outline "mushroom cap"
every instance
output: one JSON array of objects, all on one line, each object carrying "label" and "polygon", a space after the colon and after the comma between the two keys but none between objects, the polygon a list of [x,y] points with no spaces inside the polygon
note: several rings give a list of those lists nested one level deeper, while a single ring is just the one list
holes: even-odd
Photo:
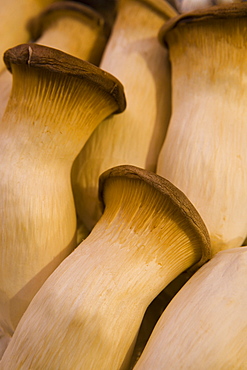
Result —
[{"label": "mushroom cap", "polygon": [[243,18],[247,16],[247,3],[230,3],[228,4],[213,6],[208,8],[196,10],[179,15],[167,21],[161,28],[158,35],[159,41],[163,44],[167,45],[166,38],[167,33],[176,27],[185,25],[189,23],[199,22],[198,21],[202,22],[210,20],[220,20],[235,18]]},{"label": "mushroom cap", "polygon": [[4,61],[8,70],[12,72],[11,64],[20,65],[26,65],[30,67],[34,67],[37,69],[43,69],[54,73],[66,75],[80,79],[84,79],[89,83],[95,84],[106,93],[110,94],[117,104],[118,108],[115,113],[119,113],[125,110],[126,104],[124,89],[120,81],[111,74],[88,62],[70,55],[59,50],[41,45],[30,43],[25,44],[21,44],[7,50],[4,54]]},{"label": "mushroom cap", "polygon": [[104,34],[107,39],[110,33],[110,27],[106,22],[103,16],[89,6],[73,1],[59,1],[54,3],[53,3],[44,10],[37,16],[29,20],[27,24],[27,28],[33,40],[37,40],[41,36],[43,32],[49,25],[53,21],[58,18],[68,15],[75,18],[85,20],[83,19],[87,18],[88,22],[93,24],[97,27],[101,27]]},{"label": "mushroom cap", "polygon": [[199,261],[188,270],[193,273],[202,265],[211,258],[210,240],[208,231],[201,217],[198,212],[183,192],[179,190],[176,186],[166,179],[150,171],[131,165],[121,165],[109,169],[100,175],[99,180],[99,199],[103,208],[105,207],[104,198],[104,189],[109,179],[113,177],[118,177],[134,179],[143,181],[161,193],[164,197],[164,202],[168,199],[176,208],[180,210],[181,216],[186,218],[191,228],[197,235],[197,236],[201,241],[201,250],[202,252],[200,261]]}]

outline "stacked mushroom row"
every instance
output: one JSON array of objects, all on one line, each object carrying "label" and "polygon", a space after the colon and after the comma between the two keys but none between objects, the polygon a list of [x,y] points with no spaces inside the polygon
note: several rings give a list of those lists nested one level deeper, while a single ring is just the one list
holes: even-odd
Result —
[{"label": "stacked mushroom row", "polygon": [[[247,369],[247,327],[246,302],[247,248],[243,245],[247,234],[247,218],[245,214],[247,195],[245,128],[246,71],[247,45],[245,34],[247,23],[247,4],[222,5],[179,15],[169,3],[163,0],[120,0],[112,3],[111,16],[104,18],[103,13],[83,2],[22,0],[21,13],[15,12],[20,28],[7,40],[3,29],[4,63],[0,76],[0,145],[2,158],[0,164],[0,203],[1,225],[0,264],[0,370],[33,369],[86,370],[150,369]],[[10,1],[5,5],[6,27],[14,27],[8,19],[15,1]],[[156,313],[154,307],[159,297],[166,297]]]}]

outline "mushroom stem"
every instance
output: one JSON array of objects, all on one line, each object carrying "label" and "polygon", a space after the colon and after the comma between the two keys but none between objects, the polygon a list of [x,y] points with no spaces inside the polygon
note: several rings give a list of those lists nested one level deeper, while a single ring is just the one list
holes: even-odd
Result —
[{"label": "mushroom stem", "polygon": [[124,109],[125,103],[121,84],[111,75],[88,63],[57,50],[34,44],[24,44],[9,50],[5,54],[6,64],[13,74],[13,88],[9,102],[0,126],[0,150],[2,154],[0,166],[0,217],[2,221],[0,236],[0,256],[2,267],[0,271],[0,326],[8,328],[6,335],[11,335],[32,298],[49,275],[72,250],[76,245],[76,216],[70,178],[71,166],[76,156],[92,131],[102,119],[110,114]]},{"label": "mushroom stem", "polygon": [[150,172],[131,166],[119,166],[108,171],[100,176],[100,196],[105,206],[104,214],[89,235],[60,265],[47,280],[36,295],[23,317],[3,358],[1,365],[9,370],[16,369],[22,364],[23,368],[95,369],[108,370],[127,368],[143,315],[148,305],[163,288],[180,273],[198,263],[204,263],[209,257],[209,240],[207,231],[199,215],[184,195],[169,182]]},{"label": "mushroom stem", "polygon": [[246,70],[247,56],[245,51],[247,47],[247,41],[244,35],[247,28],[247,4],[229,4],[182,15],[163,27],[160,33],[160,39],[169,45],[172,68],[172,101],[173,111],[167,134],[158,160],[157,173],[167,178],[185,193],[198,210],[209,230],[214,254],[221,250],[241,246],[247,234],[247,220],[246,216],[247,198],[246,190],[247,186],[247,148],[245,140],[247,108]]},{"label": "mushroom stem", "polygon": [[246,279],[247,265],[247,247],[240,247],[219,252],[211,260],[198,270],[176,295],[164,311],[155,327],[143,352],[133,370],[198,369],[204,370],[211,369],[245,369],[247,364],[246,338],[247,332],[247,317],[246,313],[247,299],[246,291],[247,287]]},{"label": "mushroom stem", "polygon": [[158,31],[165,21],[177,14],[165,0],[148,0],[144,1],[130,0],[120,1],[117,17],[101,61],[100,66],[121,80],[124,85],[128,104],[125,112],[117,119],[110,117],[98,126],[75,161],[72,172],[72,181],[78,215],[90,231],[101,215],[100,209],[97,197],[99,175],[106,170],[114,166],[124,164],[130,164],[154,171],[156,167],[157,158],[163,142],[170,117],[170,71],[167,52],[159,43],[157,37]]}]

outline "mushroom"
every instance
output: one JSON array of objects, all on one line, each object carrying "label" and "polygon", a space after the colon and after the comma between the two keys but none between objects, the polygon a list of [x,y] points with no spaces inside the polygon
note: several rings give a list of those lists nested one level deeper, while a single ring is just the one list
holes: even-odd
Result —
[{"label": "mushroom", "polygon": [[[108,39],[110,30],[103,17],[98,13],[88,6],[72,1],[57,1],[44,9],[40,14],[35,17],[31,18],[27,24],[27,28],[29,32],[29,39],[32,39],[36,43],[55,48],[82,59],[98,65]],[[0,93],[1,99],[0,104],[0,119],[2,118],[10,95],[12,83],[12,77],[8,70],[4,69],[0,75]]]},{"label": "mushroom", "polygon": [[183,193],[166,180],[151,172],[134,166],[122,165],[108,170],[99,177],[99,196],[105,208],[102,216],[89,235],[59,266],[50,276],[33,299],[18,326],[1,362],[2,368],[10,370],[19,368],[46,369],[88,369],[114,370],[127,368],[144,312],[148,305],[161,290],[181,272],[187,269],[196,269],[210,257],[210,247],[208,233],[198,213]]},{"label": "mushroom", "polygon": [[247,247],[239,247],[220,252],[197,271],[175,296],[164,311],[155,327],[141,356],[133,370],[197,369],[204,370],[213,369],[247,369],[247,349],[246,345],[247,331],[247,317],[246,313],[247,299],[246,291],[247,287]]},{"label": "mushroom", "polygon": [[86,60],[96,65],[100,63],[101,57],[106,45],[110,32],[110,28],[103,16],[90,7],[74,1],[58,1],[49,6],[38,15],[30,20],[27,26],[32,39],[37,43],[59,49],[79,58]]},{"label": "mushroom", "polygon": [[241,246],[247,234],[247,219],[246,215],[247,199],[247,147],[245,141],[247,107],[246,70],[247,56],[246,52],[247,42],[244,31],[247,25],[247,3],[229,4],[185,14],[175,18],[161,28],[159,36],[161,41],[168,45],[172,67],[172,114],[168,131],[158,158],[157,173],[169,180],[185,193],[201,215],[209,231],[213,255],[221,250]]},{"label": "mushroom", "polygon": [[13,75],[13,87],[9,102],[0,125],[0,150],[1,154],[0,171],[0,217],[2,221],[0,228],[0,258],[1,262],[0,277],[0,326],[3,333],[0,342],[0,352],[4,350],[1,343],[5,341],[4,336],[11,336],[29,303],[49,275],[76,246],[76,216],[70,178],[71,167],[74,159],[97,124],[110,114],[122,111],[125,107],[125,100],[122,85],[117,79],[94,65],[55,49],[35,44],[21,44],[7,51],[4,56],[6,65]]},{"label": "mushroom", "polygon": [[56,0],[9,0],[5,1],[1,1],[1,12],[0,35],[0,72],[6,68],[2,59],[2,55],[7,49],[15,46],[20,43],[24,43],[29,41],[29,34],[26,28],[26,24],[28,20],[32,17],[36,15],[44,8],[49,4]]},{"label": "mushroom", "polygon": [[169,18],[177,14],[167,2],[162,0],[124,0],[119,2],[118,14],[100,64],[100,67],[116,76],[124,85],[128,104],[125,112],[116,119],[113,115],[100,124],[91,136],[73,165],[72,174],[72,183],[78,215],[90,231],[101,215],[100,207],[97,196],[99,175],[106,170],[116,165],[129,164],[144,168],[148,170],[155,171],[157,158],[163,142],[170,117],[170,72],[167,51],[158,43],[157,34],[162,24]]}]

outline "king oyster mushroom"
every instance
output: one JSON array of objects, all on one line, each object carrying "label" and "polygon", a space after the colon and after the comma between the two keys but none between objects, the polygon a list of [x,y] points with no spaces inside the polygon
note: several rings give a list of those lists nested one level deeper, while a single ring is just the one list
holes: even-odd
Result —
[{"label": "king oyster mushroom", "polygon": [[33,299],[18,326],[1,362],[1,369],[15,370],[19,368],[28,369],[88,369],[115,370],[128,368],[129,361],[144,312],[149,304],[160,291],[181,272],[187,269],[196,269],[210,257],[210,243],[208,233],[201,218],[186,196],[168,181],[153,173],[133,166],[117,166],[101,174],[99,189],[100,198],[105,208],[102,216],[89,235],[60,265],[50,276]]},{"label": "king oyster mushroom", "polygon": [[6,339],[11,337],[20,319],[33,297],[46,279],[59,264],[76,246],[76,215],[70,179],[71,167],[74,159],[93,130],[105,117],[114,112],[121,112],[125,107],[125,100],[122,85],[117,79],[94,65],[55,49],[35,44],[22,44],[5,52],[5,63],[13,75],[13,86],[8,105],[0,125],[0,145],[1,151],[0,174],[0,217],[2,221],[0,229],[0,259],[1,263],[0,276],[0,348],[2,353],[5,349]]},{"label": "king oyster mushroom", "polygon": [[172,70],[172,114],[164,144],[158,158],[157,173],[167,178],[185,193],[197,209],[207,226],[211,238],[213,254],[225,249],[241,246],[247,234],[247,218],[246,214],[247,200],[247,148],[245,140],[247,109],[246,69],[247,57],[247,40],[245,36],[245,30],[247,26],[247,3],[229,4],[184,14],[166,23],[160,31],[160,40],[169,47]]}]

